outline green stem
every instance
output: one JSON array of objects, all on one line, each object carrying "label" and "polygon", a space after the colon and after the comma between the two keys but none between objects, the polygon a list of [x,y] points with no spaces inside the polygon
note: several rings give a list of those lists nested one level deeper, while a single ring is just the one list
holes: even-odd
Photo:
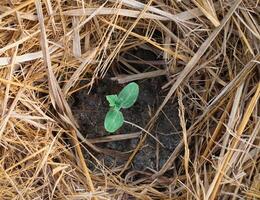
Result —
[{"label": "green stem", "polygon": [[131,122],[124,120],[124,122],[137,128],[151,136],[151,137],[155,140],[163,147],[165,147],[158,139],[149,132],[143,128]]}]

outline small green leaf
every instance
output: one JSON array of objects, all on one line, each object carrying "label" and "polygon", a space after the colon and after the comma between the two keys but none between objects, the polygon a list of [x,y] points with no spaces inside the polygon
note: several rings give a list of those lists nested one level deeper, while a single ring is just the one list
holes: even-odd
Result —
[{"label": "small green leaf", "polygon": [[104,126],[106,130],[107,131],[111,133],[115,132],[118,129],[122,126],[124,122],[124,118],[122,112],[118,110],[110,109],[108,113],[106,115],[105,119]]},{"label": "small green leaf", "polygon": [[119,102],[121,107],[124,108],[128,108],[132,106],[135,102],[137,99],[139,92],[139,87],[136,83],[132,82],[133,83],[130,83],[122,89],[118,96]]},{"label": "small green leaf", "polygon": [[106,98],[109,103],[109,106],[112,107],[117,107],[118,105],[119,100],[117,95],[107,95]]}]

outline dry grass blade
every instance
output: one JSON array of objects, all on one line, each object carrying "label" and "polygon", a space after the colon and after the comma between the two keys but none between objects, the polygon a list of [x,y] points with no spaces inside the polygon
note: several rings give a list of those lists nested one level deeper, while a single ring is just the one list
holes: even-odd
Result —
[{"label": "dry grass blade", "polygon": [[112,80],[114,80],[119,81],[117,82],[121,84],[134,81],[138,80],[142,80],[144,79],[156,77],[166,75],[167,73],[167,71],[165,70],[156,70],[156,71],[140,73],[132,75],[118,75],[117,77],[113,77]]},{"label": "dry grass blade", "polygon": [[[185,172],[187,180],[187,183],[186,187],[190,188],[189,187],[191,183],[191,178],[189,174],[189,170],[190,154],[188,143],[186,126],[185,117],[184,115],[185,111],[184,106],[182,101],[183,97],[181,91],[179,91],[178,94],[179,112],[180,123],[182,128],[183,135],[184,151],[184,164]],[[189,194],[188,192],[187,195]],[[188,196],[187,197],[188,199]]]},{"label": "dry grass blade", "polygon": [[[95,15],[114,15],[114,14],[127,17],[131,17],[136,18],[139,16],[140,12],[141,11],[132,10],[128,9],[110,8],[103,8],[99,10],[99,12]],[[63,12],[63,15],[74,16],[85,16],[90,15],[98,8],[83,8],[85,9],[70,10]],[[146,19],[152,19],[164,21],[170,20],[168,18],[153,14],[148,13],[144,13],[142,17],[142,18]]]},{"label": "dry grass blade", "polygon": [[195,4],[205,15],[213,24],[216,27],[220,25],[220,23],[217,17],[216,12],[213,5],[212,1],[204,0],[193,0],[193,1]]},{"label": "dry grass blade", "polygon": [[141,132],[136,132],[138,133],[131,133],[125,134],[115,135],[100,137],[102,138],[89,139],[89,142],[94,143],[92,144],[98,143],[102,143],[116,141],[127,140],[135,138],[138,138],[141,134]]},{"label": "dry grass blade", "polygon": [[[39,52],[29,53],[22,55],[17,56],[16,61],[16,63],[15,64],[31,61],[38,59],[43,57],[43,55],[42,51],[37,51]],[[9,64],[11,59],[11,57],[0,57],[0,66],[5,66]],[[54,49],[50,49],[50,53],[52,53],[56,50],[58,49],[56,48],[52,48]]]}]

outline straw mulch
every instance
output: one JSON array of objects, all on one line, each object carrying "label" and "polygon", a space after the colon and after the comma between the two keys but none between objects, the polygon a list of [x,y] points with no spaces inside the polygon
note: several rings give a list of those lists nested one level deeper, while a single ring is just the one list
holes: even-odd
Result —
[{"label": "straw mulch", "polygon": [[[260,84],[259,80],[260,44],[260,6],[258,0],[178,0],[101,0],[0,0],[0,83],[1,87],[0,162],[0,199],[193,199],[260,199],[259,108]],[[77,91],[91,88],[96,79],[102,79],[110,68],[120,82],[166,75],[169,82],[161,88],[168,93],[159,107],[154,110],[153,116],[145,128],[152,133],[152,126],[166,104],[174,98],[178,101],[183,139],[162,168],[158,171],[147,171],[138,176],[126,171],[129,167],[133,158],[149,135],[145,131],[141,135],[139,144],[126,163],[118,169],[108,169],[92,156],[91,161],[98,170],[92,171],[88,168],[90,160],[85,160],[83,153],[99,151],[94,144],[84,138],[78,130],[67,100]],[[126,64],[120,55],[134,48],[146,49],[153,52],[166,63],[163,67],[149,67],[149,73],[139,73],[131,63]],[[114,63],[121,63],[123,70],[129,74],[120,80]],[[80,84],[84,80],[85,85]]]}]

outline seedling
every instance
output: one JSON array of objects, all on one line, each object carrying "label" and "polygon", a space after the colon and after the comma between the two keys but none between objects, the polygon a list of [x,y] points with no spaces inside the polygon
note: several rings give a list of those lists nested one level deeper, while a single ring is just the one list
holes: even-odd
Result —
[{"label": "seedling", "polygon": [[110,108],[105,118],[104,124],[105,130],[111,133],[112,133],[119,129],[123,124],[124,122],[124,118],[122,113],[120,110],[121,108],[126,109],[131,107],[136,101],[138,97],[139,91],[139,87],[136,83],[132,82],[127,85],[122,89],[118,95],[110,95],[106,96],[106,98],[109,103]]}]

